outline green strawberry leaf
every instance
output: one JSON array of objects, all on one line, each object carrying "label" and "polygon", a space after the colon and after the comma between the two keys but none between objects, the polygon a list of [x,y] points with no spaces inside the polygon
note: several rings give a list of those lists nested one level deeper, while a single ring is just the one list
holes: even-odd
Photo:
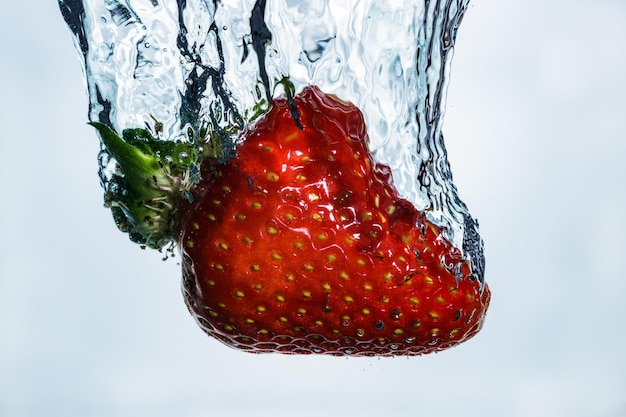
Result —
[{"label": "green strawberry leaf", "polygon": [[121,137],[112,129],[103,123],[89,123],[97,129],[104,147],[115,160],[122,175],[114,180],[114,184],[108,188],[104,203],[111,208],[115,221],[119,229],[128,233],[132,241],[153,249],[172,248],[179,202],[193,185],[196,180],[201,152],[195,144],[184,142],[163,141],[153,137],[151,133],[144,129],[125,129]]}]

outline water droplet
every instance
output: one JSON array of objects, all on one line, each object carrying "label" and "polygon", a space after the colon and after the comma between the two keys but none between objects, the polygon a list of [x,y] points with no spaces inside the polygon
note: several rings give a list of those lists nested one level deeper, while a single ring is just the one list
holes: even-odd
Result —
[{"label": "water droplet", "polygon": [[379,320],[374,323],[374,329],[379,331],[383,329],[385,325],[383,324],[385,323]]},{"label": "water droplet", "polygon": [[400,311],[396,309],[395,309],[390,312],[390,318],[395,321],[399,320],[401,315]]},{"label": "water droplet", "polygon": [[164,158],[164,161],[169,165],[171,165],[173,163],[173,159],[170,155],[166,155]]}]

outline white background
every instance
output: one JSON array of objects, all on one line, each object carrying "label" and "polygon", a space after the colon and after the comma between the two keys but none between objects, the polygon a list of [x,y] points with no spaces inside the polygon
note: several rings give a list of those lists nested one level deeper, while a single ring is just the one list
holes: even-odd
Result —
[{"label": "white background", "polygon": [[86,124],[87,103],[80,63],[55,1],[22,2],[3,0],[0,15],[0,138],[0,416],[90,417],[293,416],[391,416],[626,417],[626,302],[626,188],[626,148],[624,128],[626,109],[626,3],[622,0],[473,0],[459,32],[444,128],[455,182],[474,216],[479,218],[487,252],[487,278],[494,296],[484,330],[472,341],[443,353],[418,358],[360,359],[244,355],[205,337],[186,311],[179,288],[180,271],[176,261],[161,262],[159,254],[140,250],[116,230],[109,212],[102,207],[102,194],[96,173],[97,136]]}]

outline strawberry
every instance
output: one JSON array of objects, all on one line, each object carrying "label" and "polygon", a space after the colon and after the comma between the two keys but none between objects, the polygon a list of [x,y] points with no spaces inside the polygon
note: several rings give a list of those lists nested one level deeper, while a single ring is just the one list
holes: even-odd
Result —
[{"label": "strawberry", "polygon": [[491,297],[488,287],[471,274],[472,264],[442,236],[442,230],[396,193],[389,168],[374,161],[368,151],[366,127],[361,113],[356,107],[308,86],[295,99],[276,99],[270,110],[245,132],[233,158],[225,162],[207,156],[201,163],[201,181],[191,190],[192,198],[180,200],[178,227],[183,271],[183,290],[187,307],[205,332],[232,347],[251,352],[314,353],[366,356],[418,355],[442,350],[468,340],[480,330]]}]

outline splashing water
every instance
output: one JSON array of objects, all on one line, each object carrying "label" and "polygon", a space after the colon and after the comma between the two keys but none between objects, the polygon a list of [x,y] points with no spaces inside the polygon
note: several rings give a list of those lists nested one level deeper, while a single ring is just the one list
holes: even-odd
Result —
[{"label": "splashing water", "polygon": [[[322,90],[355,104],[364,114],[370,140],[370,149],[377,160],[390,167],[398,193],[411,202],[433,222],[444,229],[445,236],[471,260],[473,276],[483,282],[484,260],[478,226],[456,193],[441,132],[448,78],[456,32],[470,0],[361,0],[347,1],[325,0],[310,1],[290,0],[141,0],[59,0],[61,10],[83,59],[90,101],[89,120],[106,124],[119,132],[127,128],[148,127],[161,139],[186,141],[208,121],[223,143],[236,143],[240,132],[269,107],[269,103],[291,86],[297,91],[308,85],[316,85]],[[116,175],[116,162],[103,147],[100,157],[100,170],[103,186],[109,192]]]}]

